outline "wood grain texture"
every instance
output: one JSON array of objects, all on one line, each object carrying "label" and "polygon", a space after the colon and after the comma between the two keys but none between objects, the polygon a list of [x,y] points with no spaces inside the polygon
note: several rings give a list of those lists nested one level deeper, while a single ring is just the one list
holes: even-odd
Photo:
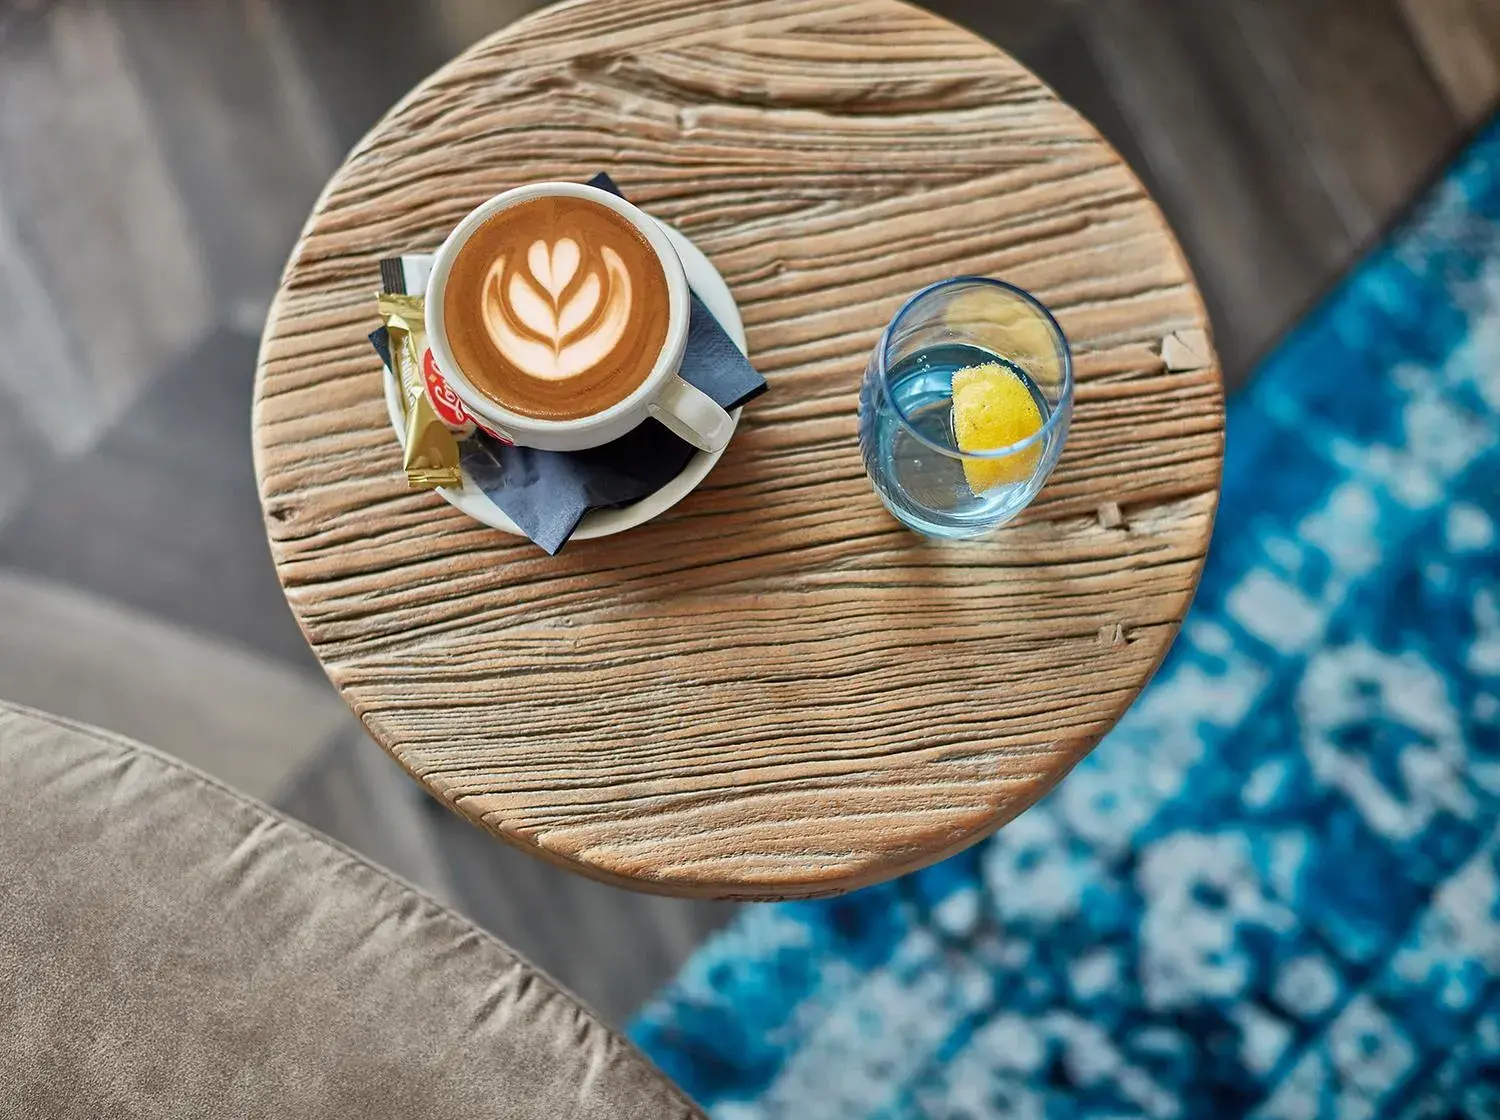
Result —
[{"label": "wood grain texture", "polygon": [[26,29],[27,50],[1,42],[0,67],[0,301],[13,310],[5,333],[12,353],[0,367],[0,395],[10,410],[68,456],[85,451],[131,403],[160,368],[207,327],[210,315],[203,266],[180,195],[165,168],[150,105],[133,79],[125,38],[109,12],[99,5],[70,6]]},{"label": "wood grain texture", "polygon": [[1296,136],[1311,170],[1333,203],[1337,220],[1355,246],[1371,243],[1386,222],[1449,157],[1457,129],[1452,110],[1412,39],[1393,0],[1248,0],[1213,0],[1193,8],[1222,19],[1213,34],[1240,36],[1250,45],[1282,124]]},{"label": "wood grain texture", "polygon": [[1450,152],[1461,131],[1391,0],[1111,0],[1076,6],[1076,17],[1162,204],[1176,221],[1217,315],[1219,351],[1241,377],[1365,248]]},{"label": "wood grain texture", "polygon": [[1399,6],[1437,82],[1441,85],[1455,112],[1468,125],[1478,125],[1494,108],[1500,97],[1500,6],[1493,0],[1399,0]]},{"label": "wood grain texture", "polygon": [[[1215,511],[1223,441],[1222,388],[1201,302],[1165,221],[1115,152],[1025,70],[977,37],[895,0],[584,0],[541,11],[480,44],[416,89],[359,145],[326,190],[289,265],[263,340],[254,416],[257,472],[272,551],[291,605],[330,676],[377,740],[410,772],[459,812],[534,853],[596,878],[666,894],[758,898],[831,894],[911,870],[975,842],[1032,803],[1084,756],[1136,696],[1174,637],[1199,578]],[[430,246],[488,194],[532,179],[582,178],[606,167],[638,203],[689,231],[730,281],[771,392],[748,408],[733,446],[705,485],[663,519],[614,539],[574,543],[556,558],[469,521],[432,495],[406,491],[381,402],[378,365],[366,344],[380,255]],[[1007,276],[1054,307],[1078,352],[1074,429],[1059,469],[1036,505],[991,542],[924,543],[888,518],[861,472],[854,404],[865,357],[900,302],[919,286],[960,272]]]}]

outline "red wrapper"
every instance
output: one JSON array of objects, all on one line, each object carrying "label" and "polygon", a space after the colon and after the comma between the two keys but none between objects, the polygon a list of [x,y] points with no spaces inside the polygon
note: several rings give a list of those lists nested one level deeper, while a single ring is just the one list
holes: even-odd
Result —
[{"label": "red wrapper", "polygon": [[477,418],[470,412],[442,375],[431,350],[427,349],[423,354],[422,366],[425,388],[434,410],[444,423],[461,437],[471,435],[477,428],[500,442],[507,444],[513,443],[508,437]]}]

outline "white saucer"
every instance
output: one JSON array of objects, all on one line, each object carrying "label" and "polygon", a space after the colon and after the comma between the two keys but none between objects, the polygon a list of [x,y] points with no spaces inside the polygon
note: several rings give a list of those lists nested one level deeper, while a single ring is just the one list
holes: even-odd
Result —
[{"label": "white saucer", "polygon": [[[583,518],[571,539],[592,539],[616,534],[647,522],[672,507],[700,484],[723,454],[723,449],[716,453],[698,452],[678,475],[659,490],[628,506],[590,511]],[[726,281],[705,255],[685,235],[665,223],[660,223],[679,253],[690,286],[743,353],[748,353],[742,318]],[[436,492],[447,502],[476,520],[511,535],[524,536],[518,527],[464,472],[463,488],[438,488]],[[388,370],[384,379],[385,399],[393,431],[400,433],[403,415],[399,387]],[[741,410],[736,408],[730,415],[737,428]]]}]

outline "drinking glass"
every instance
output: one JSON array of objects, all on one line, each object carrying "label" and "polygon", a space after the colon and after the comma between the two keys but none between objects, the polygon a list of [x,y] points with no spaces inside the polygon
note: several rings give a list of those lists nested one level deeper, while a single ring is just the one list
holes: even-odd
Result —
[{"label": "drinking glass", "polygon": [[[1073,394],[1072,356],[1055,318],[1030,293],[1000,280],[962,276],[935,284],[912,296],[888,325],[869,361],[859,397],[859,434],[865,469],[882,501],[897,519],[920,534],[953,539],[981,536],[1010,521],[1035,498],[1060,457],[1070,420]],[[1018,407],[1041,426],[1020,441],[983,450],[961,450],[954,426],[953,378],[956,371],[998,362],[988,375],[1004,379],[1013,375],[1019,384],[1003,386],[1008,408]],[[1026,395],[1037,411],[1031,415]]]}]

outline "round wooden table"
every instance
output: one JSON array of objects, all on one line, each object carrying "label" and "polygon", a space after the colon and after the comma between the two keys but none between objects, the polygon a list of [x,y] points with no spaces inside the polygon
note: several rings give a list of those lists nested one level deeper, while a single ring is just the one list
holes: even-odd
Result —
[{"label": "round wooden table", "polygon": [[[539,12],[479,44],[416,89],[371,132],[332,180],[293,255],[264,336],[254,410],[255,461],[272,555],[292,608],[329,676],[378,742],[439,799],[500,837],[578,872],[620,885],[676,895],[769,898],[832,894],[907,872],[974,843],[1033,803],[1087,753],[1133,701],[1170,645],[1194,594],[1213,524],[1223,448],[1222,388],[1202,303],[1169,228],[1132,173],[1092,127],[1015,62],[971,33],[895,0],[581,0]],[[525,181],[584,178],[607,169],[635,202],[689,232],[729,280],[747,322],[751,357],[772,388],[749,408],[727,456],[699,490],[657,522],[610,539],[572,543],[557,558],[467,519],[432,494],[408,491],[382,402],[380,365],[369,345],[380,256],[432,248],[482,198]],[[1048,488],[1021,519],[986,542],[932,543],[904,531],[886,514],[863,474],[856,438],[856,392],[868,352],[904,297],[931,281],[963,273],[999,275],[1036,292],[1058,315],[1078,355],[1077,409],[1067,450]]]}]

